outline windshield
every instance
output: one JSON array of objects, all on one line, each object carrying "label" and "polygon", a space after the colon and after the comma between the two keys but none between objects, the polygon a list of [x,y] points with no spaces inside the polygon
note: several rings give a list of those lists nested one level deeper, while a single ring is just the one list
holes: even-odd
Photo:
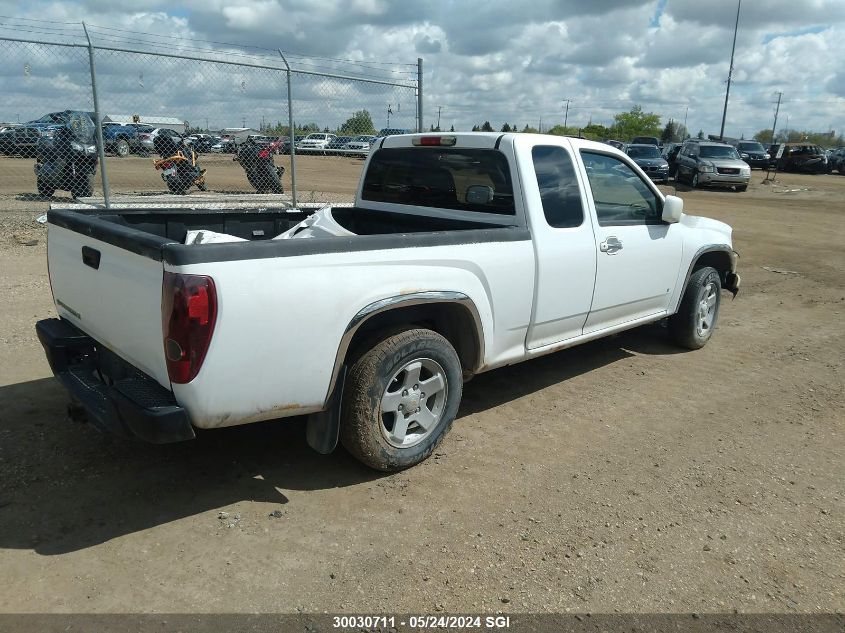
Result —
[{"label": "windshield", "polygon": [[700,149],[699,157],[706,158],[739,159],[738,155],[736,151],[733,147],[718,145],[702,145]]},{"label": "windshield", "polygon": [[633,158],[660,158],[661,156],[658,146],[650,145],[648,146],[633,146],[629,147],[627,153]]},{"label": "windshield", "polygon": [[761,152],[765,151],[763,147],[760,143],[754,142],[742,142],[738,144],[738,148],[743,151]]}]

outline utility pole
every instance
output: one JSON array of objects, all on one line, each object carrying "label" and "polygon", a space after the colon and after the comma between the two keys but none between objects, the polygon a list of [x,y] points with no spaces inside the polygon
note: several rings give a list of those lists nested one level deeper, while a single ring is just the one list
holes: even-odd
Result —
[{"label": "utility pole", "polygon": [[775,139],[776,127],[782,96],[782,91],[778,93],[778,97],[776,109],[774,119],[771,137],[771,144],[775,144]]},{"label": "utility pole", "polygon": [[565,115],[564,128],[568,127],[567,126],[568,117],[568,113],[570,101],[570,99],[565,99],[566,106]]},{"label": "utility pole", "polygon": [[[688,114],[689,106],[686,106],[684,120],[684,134],[688,133],[687,128],[687,118]],[[683,140],[685,139],[680,139]]]},{"label": "utility pole", "polygon": [[442,106],[438,104],[438,109],[437,126],[436,128],[439,132],[440,128],[441,114]]},{"label": "utility pole", "polygon": [[725,100],[720,132],[720,140],[723,140],[727,109],[734,61],[734,57],[740,12],[741,4],[741,0],[738,0],[737,12],[736,19],[729,70]]}]

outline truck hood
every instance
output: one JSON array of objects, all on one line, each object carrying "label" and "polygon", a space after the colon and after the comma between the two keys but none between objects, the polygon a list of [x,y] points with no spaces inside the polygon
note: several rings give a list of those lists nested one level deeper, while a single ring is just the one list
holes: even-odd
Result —
[{"label": "truck hood", "polygon": [[684,213],[681,218],[680,223],[697,230],[707,230],[712,231],[724,236],[728,244],[731,244],[732,227],[724,222],[701,216],[689,215]]}]

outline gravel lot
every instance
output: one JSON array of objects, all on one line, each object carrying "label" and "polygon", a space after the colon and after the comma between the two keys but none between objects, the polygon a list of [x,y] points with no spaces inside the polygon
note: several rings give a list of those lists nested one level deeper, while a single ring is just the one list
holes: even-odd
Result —
[{"label": "gravel lot", "polygon": [[[306,447],[301,419],[205,433],[192,443],[157,447],[114,440],[63,419],[67,396],[53,379],[33,331],[35,320],[54,315],[46,269],[46,232],[32,221],[48,204],[24,192],[35,185],[6,171],[0,187],[0,334],[5,352],[0,358],[0,567],[6,580],[0,596],[0,612],[290,612],[294,611],[415,612],[825,612],[845,610],[843,467],[843,359],[845,355],[845,177],[782,175],[773,187],[755,170],[748,193],[680,190],[688,211],[732,223],[744,287],[734,302],[726,294],[716,337],[704,350],[683,353],[666,343],[663,328],[654,325],[477,377],[467,385],[458,421],[433,458],[409,471],[387,477],[365,469],[342,451],[321,457]],[[361,163],[349,159],[309,158],[300,171],[316,192],[352,196]],[[161,189],[149,164],[132,157],[151,174],[125,187]],[[222,161],[210,188],[226,188],[224,174],[243,177]]]}]

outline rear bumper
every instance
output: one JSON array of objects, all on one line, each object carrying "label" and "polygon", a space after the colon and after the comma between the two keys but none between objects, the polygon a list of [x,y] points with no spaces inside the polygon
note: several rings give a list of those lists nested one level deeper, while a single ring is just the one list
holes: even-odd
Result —
[{"label": "rear bumper", "polygon": [[56,377],[87,412],[89,420],[101,430],[126,438],[159,444],[176,442],[195,438],[195,434],[187,412],[177,404],[172,393],[145,374],[99,344],[83,332],[66,321],[59,319],[45,319],[36,323],[36,330],[53,372]]}]

